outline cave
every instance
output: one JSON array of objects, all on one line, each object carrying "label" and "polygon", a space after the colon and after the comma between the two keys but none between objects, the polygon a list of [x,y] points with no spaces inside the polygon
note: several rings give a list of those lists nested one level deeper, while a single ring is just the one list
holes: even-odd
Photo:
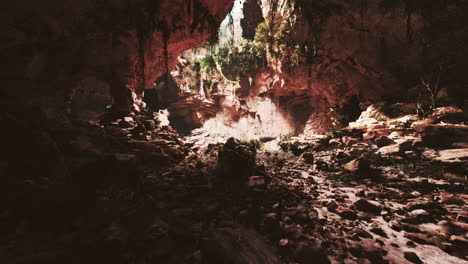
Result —
[{"label": "cave", "polygon": [[404,263],[445,264],[468,263],[468,74],[468,1],[452,0],[88,0],[19,0],[2,3],[1,16],[2,40],[0,50],[3,60],[0,91],[0,263],[17,264],[93,263],[232,264],[397,264]]}]

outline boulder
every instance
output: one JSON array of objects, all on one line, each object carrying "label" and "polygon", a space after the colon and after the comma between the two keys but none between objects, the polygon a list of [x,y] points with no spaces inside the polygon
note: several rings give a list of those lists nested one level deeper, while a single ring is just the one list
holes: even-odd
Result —
[{"label": "boulder", "polygon": [[343,169],[345,169],[345,170],[353,173],[362,174],[368,173],[370,170],[370,165],[368,160],[366,159],[361,158],[357,158],[343,165]]},{"label": "boulder", "polygon": [[353,211],[349,209],[345,208],[340,208],[337,210],[337,214],[341,216],[342,218],[354,221],[355,220],[358,218],[357,214]]},{"label": "boulder", "polygon": [[379,148],[390,145],[395,143],[394,141],[387,136],[381,135],[383,136],[381,136],[375,140],[375,142]]},{"label": "boulder", "polygon": [[452,147],[458,143],[464,143],[468,142],[468,125],[461,125],[443,124],[438,125],[429,125],[424,128],[422,135],[422,141],[426,146],[431,147],[441,148]]},{"label": "boulder", "polygon": [[312,153],[310,152],[304,152],[302,156],[305,163],[312,164],[314,160],[314,157]]},{"label": "boulder", "polygon": [[154,130],[156,128],[156,124],[155,120],[147,120],[143,121],[143,123],[144,127],[148,130]]},{"label": "boulder", "polygon": [[357,210],[365,212],[370,213],[377,215],[380,215],[382,209],[379,205],[375,204],[377,202],[372,202],[368,200],[364,199],[360,199],[353,204],[356,208]]},{"label": "boulder", "polygon": [[404,255],[405,259],[406,259],[411,262],[417,264],[421,264],[423,263],[416,253],[412,252],[404,252]]},{"label": "boulder", "polygon": [[254,174],[256,166],[255,164],[256,158],[255,159],[256,153],[249,148],[238,143],[234,138],[229,138],[218,153],[218,159],[217,166],[218,178],[222,183],[232,190],[236,190],[238,191],[245,188],[248,178]]},{"label": "boulder", "polygon": [[442,150],[438,152],[438,156],[434,159],[444,162],[460,162],[468,160],[468,148],[465,148],[461,149],[452,149]]}]

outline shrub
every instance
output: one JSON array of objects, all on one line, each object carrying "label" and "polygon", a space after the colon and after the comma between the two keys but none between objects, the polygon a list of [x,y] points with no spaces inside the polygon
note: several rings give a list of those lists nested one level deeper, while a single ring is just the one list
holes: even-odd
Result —
[{"label": "shrub", "polygon": [[259,140],[255,139],[249,139],[251,140],[247,140],[239,141],[239,144],[246,146],[250,148],[261,149],[264,145],[264,143]]}]

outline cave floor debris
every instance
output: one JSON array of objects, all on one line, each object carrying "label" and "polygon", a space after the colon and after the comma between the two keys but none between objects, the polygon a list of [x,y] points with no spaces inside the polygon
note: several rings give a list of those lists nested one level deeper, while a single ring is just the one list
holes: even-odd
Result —
[{"label": "cave floor debris", "polygon": [[[468,153],[461,148],[432,148],[412,134],[391,135],[392,130],[375,124],[363,134],[354,129],[332,139],[315,141],[295,139],[280,143],[282,150],[258,150],[233,139],[223,144],[213,144],[203,147],[184,142],[176,132],[167,127],[159,127],[143,115],[110,122],[103,126],[95,124],[78,132],[73,129],[64,141],[81,154],[72,158],[74,166],[69,179],[61,182],[41,177],[12,179],[11,191],[5,190],[8,205],[1,211],[2,231],[0,254],[2,263],[310,263],[467,263],[467,233],[468,223],[466,182]],[[113,143],[100,148],[104,141]]]}]

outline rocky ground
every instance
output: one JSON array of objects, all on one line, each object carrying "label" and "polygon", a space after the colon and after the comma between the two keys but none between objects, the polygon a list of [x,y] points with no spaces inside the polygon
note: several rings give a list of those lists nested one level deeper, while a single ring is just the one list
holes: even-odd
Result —
[{"label": "rocky ground", "polygon": [[[52,164],[46,174],[33,169],[46,165],[32,163],[33,159],[13,157],[0,167],[7,177],[2,190],[0,257],[2,263],[297,263],[467,263],[467,210],[466,177],[468,173],[465,124],[459,109],[447,107],[438,109],[428,118],[406,115],[391,118],[383,117],[377,107],[370,107],[354,124],[325,138],[291,138],[280,143],[282,150],[258,149],[248,143],[230,139],[226,143],[202,145],[184,141],[169,127],[161,127],[151,114],[131,116],[122,119],[110,118],[100,124],[88,123],[38,130],[33,144],[55,145],[46,152],[43,147],[33,155],[48,155],[40,163]],[[28,129],[9,115],[4,115],[2,121]]]}]

